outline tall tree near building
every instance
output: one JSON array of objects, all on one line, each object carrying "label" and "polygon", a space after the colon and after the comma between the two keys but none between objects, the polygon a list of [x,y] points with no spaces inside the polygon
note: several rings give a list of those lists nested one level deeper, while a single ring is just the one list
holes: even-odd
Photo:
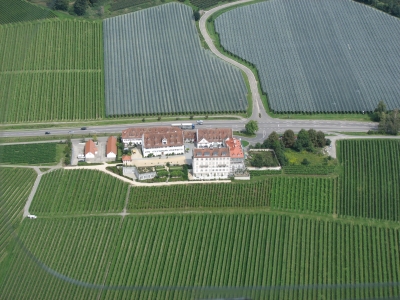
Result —
[{"label": "tall tree near building", "polygon": [[295,142],[295,136],[293,131],[289,129],[290,130],[286,130],[283,135],[282,140],[286,148],[292,148]]},{"label": "tall tree near building", "polygon": [[255,134],[258,130],[259,128],[258,126],[258,122],[254,120],[250,120],[245,126],[246,131],[247,133],[253,135],[251,134]]}]

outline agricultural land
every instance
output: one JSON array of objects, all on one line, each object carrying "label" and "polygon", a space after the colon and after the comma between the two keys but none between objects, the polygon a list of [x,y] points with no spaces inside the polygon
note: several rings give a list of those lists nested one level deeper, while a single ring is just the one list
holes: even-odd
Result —
[{"label": "agricultural land", "polygon": [[41,121],[68,121],[104,118],[104,88],[102,26],[100,22],[94,22],[71,20],[59,20],[35,21],[24,23],[0,25],[0,81],[2,85],[0,92],[0,122],[15,123]]},{"label": "agricultural land", "polygon": [[237,113],[247,112],[247,89],[240,70],[223,62],[201,47],[195,25],[192,19],[193,12],[191,8],[185,5],[176,3],[171,3],[141,11],[104,20],[104,42],[106,109],[106,116],[139,115],[188,114]]},{"label": "agricultural land", "polygon": [[[397,298],[400,294],[400,260],[399,256],[400,232],[398,203],[399,187],[399,141],[382,139],[340,141],[338,145],[341,171],[328,175],[310,176],[275,173],[259,176],[251,182],[235,182],[228,184],[204,184],[145,187],[118,185],[117,179],[93,170],[56,170],[43,175],[30,210],[39,216],[36,220],[25,219],[15,230],[12,239],[7,240],[9,253],[0,264],[2,268],[0,288],[2,297],[24,299],[33,293],[42,299],[51,299],[61,294],[76,299],[98,298],[175,299],[246,296],[255,299],[312,299],[321,297],[327,299]],[[31,176],[26,180],[27,188],[35,177],[28,169],[1,169],[3,176],[19,176]],[[12,179],[5,182],[7,191],[12,191]],[[9,211],[18,211],[17,205]]]},{"label": "agricultural land", "polygon": [[332,1],[328,0],[320,1],[316,6],[314,1],[286,1],[272,0],[234,9],[224,13],[215,20],[215,26],[220,38],[221,45],[229,52],[255,65],[258,71],[263,92],[267,94],[270,108],[273,112],[282,113],[301,112],[324,113],[373,111],[380,100],[385,100],[389,109],[399,108],[400,100],[400,40],[393,37],[400,36],[400,20],[364,5],[351,1],[344,0]]},{"label": "agricultural land", "polygon": [[23,22],[51,18],[55,18],[56,16],[51,10],[32,4],[22,0],[2,0],[0,3],[0,12],[1,10],[0,19],[0,24]]},{"label": "agricultural land", "polygon": [[18,165],[25,164],[36,164],[57,163],[58,154],[60,146],[63,146],[55,143],[37,143],[31,144],[0,145],[0,164],[14,164]]}]

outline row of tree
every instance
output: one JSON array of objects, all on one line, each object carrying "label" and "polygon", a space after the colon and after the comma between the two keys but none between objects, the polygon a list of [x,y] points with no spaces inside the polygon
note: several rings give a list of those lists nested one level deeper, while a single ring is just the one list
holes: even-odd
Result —
[{"label": "row of tree", "polygon": [[[73,6],[73,10],[77,15],[81,16],[85,14],[88,7],[98,3],[98,0],[76,0]],[[49,4],[49,7],[53,9],[58,10],[68,11],[69,9],[69,0],[51,0]]]},{"label": "row of tree", "polygon": [[400,0],[354,0],[357,2],[363,3],[374,7],[380,10],[390,14],[397,17],[400,17]]}]

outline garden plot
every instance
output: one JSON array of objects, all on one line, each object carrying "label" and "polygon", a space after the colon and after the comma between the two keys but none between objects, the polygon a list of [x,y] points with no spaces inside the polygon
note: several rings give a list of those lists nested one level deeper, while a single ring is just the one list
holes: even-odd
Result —
[{"label": "garden plot", "polygon": [[211,113],[222,113],[245,112],[247,108],[247,90],[240,70],[220,60],[201,47],[193,18],[193,12],[190,7],[176,3],[168,4],[108,19],[103,22],[104,41],[106,116],[129,115]]},{"label": "garden plot", "polygon": [[379,101],[384,100],[390,109],[400,106],[400,37],[400,20],[389,15],[352,1],[344,0],[322,0],[317,2],[309,0],[272,0],[235,9],[221,15],[215,20],[216,31],[220,34],[221,43],[226,50],[254,64],[258,70],[263,91],[268,94],[270,109],[275,112],[352,112],[373,111]]}]

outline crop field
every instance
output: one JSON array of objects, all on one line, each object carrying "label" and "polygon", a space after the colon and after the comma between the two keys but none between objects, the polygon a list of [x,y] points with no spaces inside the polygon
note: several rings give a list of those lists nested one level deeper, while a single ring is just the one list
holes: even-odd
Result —
[{"label": "crop field", "polygon": [[201,9],[205,9],[216,5],[220,2],[224,2],[220,0],[190,0],[190,3],[195,6]]},{"label": "crop field", "polygon": [[19,0],[0,0],[0,24],[12,23],[17,22],[34,21],[32,20],[51,18],[55,18],[56,16],[52,11],[29,3],[25,1]]},{"label": "crop field", "polygon": [[232,298],[239,293],[243,298],[256,299],[358,299],[397,298],[400,292],[398,285],[385,284],[381,286],[377,283],[399,282],[400,270],[399,246],[400,233],[398,228],[377,227],[330,221],[264,214],[202,214],[194,215],[147,216],[118,218],[114,217],[96,217],[25,220],[18,233],[19,243],[15,248],[13,258],[4,281],[0,285],[4,299],[24,299],[33,294],[42,299],[52,299],[64,296],[76,299],[189,299]]},{"label": "crop field", "polygon": [[110,6],[110,11],[114,11],[118,10],[123,9],[134,6],[139,6],[145,4],[149,5],[153,5],[153,0],[116,0],[118,1],[113,1]]},{"label": "crop field", "polygon": [[50,21],[37,21],[26,23],[0,26],[0,81],[3,87],[0,91],[0,121],[9,123],[20,122],[45,121],[61,121],[95,119],[103,118],[105,114],[104,109],[104,88],[102,30],[102,23],[71,20],[54,20]]},{"label": "crop field", "polygon": [[376,140],[348,140],[340,141],[340,158],[343,164],[343,175],[340,183],[341,191],[341,195],[338,207],[338,214],[367,218],[372,218],[395,221],[400,221],[400,140],[390,140],[378,139]]},{"label": "crop field", "polygon": [[200,42],[193,18],[193,10],[188,6],[176,3],[167,4],[112,18],[103,20],[106,116],[139,115],[181,114],[203,113],[207,114],[245,112],[247,108],[247,89],[240,70],[220,60],[208,51],[202,48]]},{"label": "crop field", "polygon": [[36,143],[34,144],[26,144],[4,145],[0,145],[0,163],[11,164],[33,164],[52,163],[56,163],[56,157],[57,143]]},{"label": "crop field", "polygon": [[315,212],[332,214],[336,195],[337,178],[314,178],[300,177],[296,178],[286,177],[273,177],[260,181],[248,183],[224,184],[209,184],[179,185],[156,187],[133,187],[130,196],[128,209],[132,210],[147,209],[174,208],[189,208],[202,207],[206,208],[229,207],[270,207],[276,209],[281,209],[306,212]]},{"label": "crop field", "polygon": [[0,283],[4,269],[1,263],[7,259],[9,252],[8,245],[15,228],[22,218],[22,212],[32,187],[37,176],[37,174],[33,169],[27,168],[0,168],[0,181],[1,185],[0,200],[1,205],[0,206]]},{"label": "crop field", "polygon": [[321,113],[373,111],[380,100],[384,100],[389,109],[400,108],[400,39],[392,38],[400,35],[400,20],[364,5],[349,0],[320,0],[316,6],[315,1],[309,0],[300,1],[296,0],[271,0],[256,4],[237,8],[224,13],[215,20],[216,31],[219,33],[221,44],[226,50],[254,64],[258,71],[262,88],[268,96],[270,109],[276,113],[309,112]]},{"label": "crop field", "polygon": [[57,170],[50,173],[43,175],[37,191],[33,200],[30,210],[33,214],[49,215],[83,213],[120,212],[123,210],[128,188],[128,184],[116,178],[99,171],[93,170]]},{"label": "crop field", "polygon": [[326,175],[331,174],[335,172],[335,167],[334,165],[324,166],[313,166],[293,165],[288,165],[290,166],[285,166],[283,169],[285,174],[300,175]]}]

